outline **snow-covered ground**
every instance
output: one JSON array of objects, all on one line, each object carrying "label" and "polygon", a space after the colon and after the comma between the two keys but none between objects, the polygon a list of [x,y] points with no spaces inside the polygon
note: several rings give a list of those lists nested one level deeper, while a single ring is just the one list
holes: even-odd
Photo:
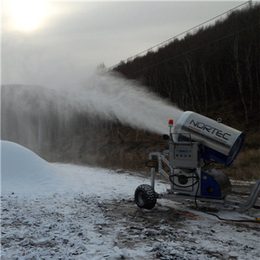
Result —
[{"label": "snow-covered ground", "polygon": [[[260,224],[224,222],[211,215],[196,210],[192,202],[175,202],[168,200],[160,200],[153,210],[143,210],[137,207],[133,200],[133,195],[137,186],[144,183],[150,184],[150,180],[137,173],[111,170],[74,165],[52,163],[48,163],[29,150],[21,146],[10,142],[1,141],[1,179],[2,183],[1,198],[1,259],[120,259],[260,259]],[[207,208],[208,211],[226,218],[252,219],[257,212],[255,208],[246,214],[224,205]],[[165,191],[166,183],[157,182],[156,187],[157,191]]]}]

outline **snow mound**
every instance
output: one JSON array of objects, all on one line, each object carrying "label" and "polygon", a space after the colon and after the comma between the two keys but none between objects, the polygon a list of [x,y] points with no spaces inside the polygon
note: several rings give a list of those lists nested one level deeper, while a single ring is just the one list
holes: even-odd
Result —
[{"label": "snow mound", "polygon": [[9,194],[13,193],[27,196],[38,195],[48,195],[61,193],[62,194],[79,192],[89,196],[102,196],[111,198],[115,198],[122,195],[131,194],[131,196],[136,187],[143,182],[143,178],[138,178],[124,174],[117,174],[114,172],[106,169],[94,168],[82,166],[53,163],[49,163],[41,158],[33,152],[26,148],[18,144],[7,141],[1,141],[1,164],[2,194]]},{"label": "snow mound", "polygon": [[53,166],[41,158],[30,150],[18,144],[12,142],[6,141],[1,141],[1,175],[2,193],[7,193],[21,191],[26,191],[30,190],[31,192],[40,191],[46,191],[54,187],[50,184],[57,182],[59,178]]}]

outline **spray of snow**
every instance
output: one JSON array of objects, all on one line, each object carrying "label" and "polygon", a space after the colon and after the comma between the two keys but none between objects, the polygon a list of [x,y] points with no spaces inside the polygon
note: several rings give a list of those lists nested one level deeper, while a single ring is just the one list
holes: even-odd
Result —
[{"label": "spray of snow", "polygon": [[[87,85],[80,90],[74,98],[73,104],[78,104],[77,108],[90,111],[94,114],[96,113],[103,116],[107,119],[113,120],[117,118],[121,123],[126,124],[138,129],[142,129],[161,134],[168,133],[168,120],[171,119],[177,120],[183,112],[165,100],[148,91],[145,87],[139,85],[137,82],[126,79],[114,74],[100,74],[92,77]],[[83,96],[82,93],[86,93]]]},{"label": "spray of snow", "polygon": [[[87,114],[93,117],[97,116],[106,120],[114,121],[118,121],[125,125],[138,129],[156,133],[163,134],[168,132],[168,120],[171,119],[177,120],[183,112],[165,100],[159,97],[135,81],[128,80],[114,73],[95,73],[86,83],[81,86],[73,86],[66,88],[57,86],[53,87],[27,86],[5,87],[2,93],[3,104],[2,107],[2,121],[3,125],[2,134],[10,133],[10,129],[21,129],[20,133],[32,133],[39,132],[39,125],[44,124],[51,123],[53,120],[63,122],[74,117],[76,113]],[[27,139],[32,139],[31,134],[29,134]],[[40,120],[48,115],[48,119]],[[20,123],[13,125],[13,121]],[[56,115],[55,119],[52,118]]]}]

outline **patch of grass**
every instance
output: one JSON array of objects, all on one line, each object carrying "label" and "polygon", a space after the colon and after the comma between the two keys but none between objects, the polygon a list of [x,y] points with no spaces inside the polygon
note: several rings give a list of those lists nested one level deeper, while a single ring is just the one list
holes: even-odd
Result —
[{"label": "patch of grass", "polygon": [[227,171],[227,173],[232,179],[241,180],[256,180],[260,179],[260,148],[256,149],[252,149],[240,152],[233,164]]}]

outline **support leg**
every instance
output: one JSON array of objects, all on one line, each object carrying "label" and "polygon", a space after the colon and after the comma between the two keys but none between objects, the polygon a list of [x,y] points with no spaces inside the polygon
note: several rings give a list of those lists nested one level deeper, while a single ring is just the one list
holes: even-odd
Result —
[{"label": "support leg", "polygon": [[155,184],[155,168],[152,168],[151,171],[151,185],[153,188],[154,190]]}]

